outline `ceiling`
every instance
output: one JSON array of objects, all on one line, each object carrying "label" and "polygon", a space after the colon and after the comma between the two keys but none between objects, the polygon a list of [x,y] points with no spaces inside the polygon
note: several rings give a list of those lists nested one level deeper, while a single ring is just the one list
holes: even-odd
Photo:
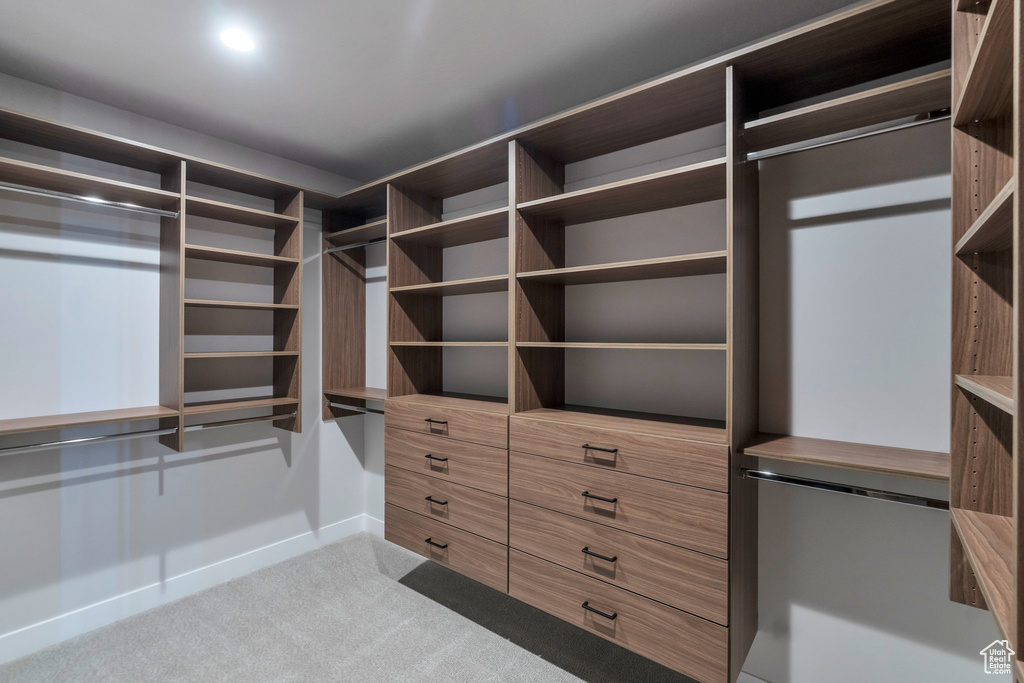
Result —
[{"label": "ceiling", "polygon": [[[369,180],[557,112],[845,6],[850,0],[377,0],[91,0],[0,0],[0,72],[361,180]],[[255,38],[258,48],[249,54],[230,51],[217,39],[220,32],[230,26],[244,26]]]}]

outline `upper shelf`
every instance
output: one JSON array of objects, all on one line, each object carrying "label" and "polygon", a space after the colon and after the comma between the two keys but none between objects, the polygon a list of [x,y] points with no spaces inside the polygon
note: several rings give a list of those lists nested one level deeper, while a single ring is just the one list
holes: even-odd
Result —
[{"label": "upper shelf", "polygon": [[7,158],[0,158],[0,180],[37,189],[57,191],[72,194],[94,196],[101,200],[130,204],[153,209],[176,210],[180,200],[179,194],[103,178]]},{"label": "upper shelf", "polygon": [[722,251],[603,264],[523,272],[516,277],[522,281],[542,282],[565,285],[577,285],[668,278],[725,273],[727,266],[727,251]]},{"label": "upper shelf", "polygon": [[1014,644],[1015,624],[1015,613],[1013,597],[1015,593],[1013,565],[1014,561],[1015,533],[1013,518],[978,512],[954,507],[950,509],[951,518],[977,582],[989,610],[992,614],[1002,637]]},{"label": "upper shelf", "polygon": [[184,299],[184,306],[214,308],[227,308],[261,310],[296,310],[300,307],[295,304],[261,303],[253,302],[245,302],[214,300]]},{"label": "upper shelf", "polygon": [[304,203],[308,208],[321,209],[338,197],[331,194],[297,187],[283,181],[229,166],[103,133],[0,107],[0,137],[36,146],[156,173],[166,171],[182,161],[188,163],[188,180],[267,198],[275,198],[301,188],[305,194]]},{"label": "upper shelf", "polygon": [[953,112],[954,125],[965,125],[973,121],[1000,117],[1012,113],[1013,48],[1013,23],[1014,19],[1013,0],[992,0],[985,22]]},{"label": "upper shelf", "polygon": [[344,246],[386,239],[387,233],[387,219],[383,219],[325,234],[324,238],[334,247]]},{"label": "upper shelf", "polygon": [[1014,181],[1012,178],[993,199],[956,244],[955,250],[958,255],[1011,249],[1013,245],[1013,203]]},{"label": "upper shelf", "polygon": [[440,247],[445,248],[486,241],[507,237],[509,212],[507,208],[499,208],[460,218],[452,219],[425,226],[397,232],[391,236],[393,241]]},{"label": "upper shelf", "polygon": [[752,443],[744,447],[743,452],[748,455],[853,470],[948,482],[950,474],[950,457],[948,453],[916,450],[775,434],[759,434]]},{"label": "upper shelf", "polygon": [[1005,376],[956,375],[955,380],[957,385],[974,395],[1011,415],[1015,412],[1012,377]]},{"label": "upper shelf", "polygon": [[246,265],[270,267],[285,266],[295,266],[299,264],[299,259],[219,248],[185,244],[185,256],[189,258],[219,262]]},{"label": "upper shelf", "polygon": [[0,420],[0,436],[94,425],[175,417],[179,414],[176,410],[162,406],[141,407],[54,415]]},{"label": "upper shelf", "polygon": [[524,216],[558,220],[567,225],[607,219],[725,198],[726,191],[726,166],[724,157],[669,170],[518,204],[517,209]]},{"label": "upper shelf", "polygon": [[196,216],[266,228],[293,227],[299,222],[300,218],[245,207],[187,195],[185,204],[187,215]]},{"label": "upper shelf", "polygon": [[744,138],[751,152],[851,130],[918,114],[923,114],[950,106],[951,71],[948,69],[879,87],[748,122],[744,126]]},{"label": "upper shelf", "polygon": [[396,287],[390,289],[391,293],[450,296],[508,291],[509,279],[507,275],[492,276]]}]

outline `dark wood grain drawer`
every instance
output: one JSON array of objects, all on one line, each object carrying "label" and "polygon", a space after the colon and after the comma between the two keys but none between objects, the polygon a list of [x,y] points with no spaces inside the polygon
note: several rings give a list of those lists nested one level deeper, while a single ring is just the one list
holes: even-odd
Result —
[{"label": "dark wood grain drawer", "polygon": [[385,458],[386,464],[421,473],[425,475],[491,492],[503,496],[507,496],[508,450],[415,433],[399,429],[387,428],[385,435]]},{"label": "dark wood grain drawer", "polygon": [[723,625],[728,624],[728,562],[720,559],[516,501],[510,502],[509,545],[519,550],[689,612]]},{"label": "dark wood grain drawer", "polygon": [[431,435],[501,448],[507,448],[508,438],[508,414],[457,409],[445,406],[441,407],[409,401],[388,400],[386,404],[385,419],[385,426]]},{"label": "dark wood grain drawer", "polygon": [[656,436],[514,416],[510,418],[510,449],[605,468],[611,470],[697,486],[722,491],[728,491],[728,446],[693,442]]},{"label": "dark wood grain drawer", "polygon": [[678,545],[723,558],[727,557],[727,520],[728,494],[631,475],[539,456],[510,452],[510,498]]},{"label": "dark wood grain drawer", "polygon": [[497,590],[507,593],[507,546],[495,542],[392,505],[385,505],[385,539],[401,546]]},{"label": "dark wood grain drawer", "polygon": [[507,544],[508,532],[508,498],[415,473],[387,465],[385,473],[385,502],[485,537],[503,544]]},{"label": "dark wood grain drawer", "polygon": [[[515,550],[510,550],[509,594],[548,613],[675,670],[704,682],[727,681],[728,629],[703,619]],[[607,615],[603,616],[584,608],[584,604]]]}]

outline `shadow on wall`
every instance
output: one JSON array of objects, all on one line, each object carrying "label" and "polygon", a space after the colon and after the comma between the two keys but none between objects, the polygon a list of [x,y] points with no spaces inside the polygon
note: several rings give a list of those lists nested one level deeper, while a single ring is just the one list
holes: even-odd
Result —
[{"label": "shadow on wall", "polygon": [[693,679],[677,673],[557,618],[435,563],[427,560],[400,579],[400,583],[521,647],[588,683],[692,683]]}]

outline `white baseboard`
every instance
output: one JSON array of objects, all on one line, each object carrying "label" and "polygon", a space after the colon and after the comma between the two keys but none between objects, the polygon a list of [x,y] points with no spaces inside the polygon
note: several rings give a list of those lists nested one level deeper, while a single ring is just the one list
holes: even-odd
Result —
[{"label": "white baseboard", "polygon": [[7,662],[127,617],[181,598],[339,540],[355,533],[366,531],[383,536],[383,522],[362,514],[348,519],[265,546],[110,598],[8,633],[0,635],[0,663]]}]

